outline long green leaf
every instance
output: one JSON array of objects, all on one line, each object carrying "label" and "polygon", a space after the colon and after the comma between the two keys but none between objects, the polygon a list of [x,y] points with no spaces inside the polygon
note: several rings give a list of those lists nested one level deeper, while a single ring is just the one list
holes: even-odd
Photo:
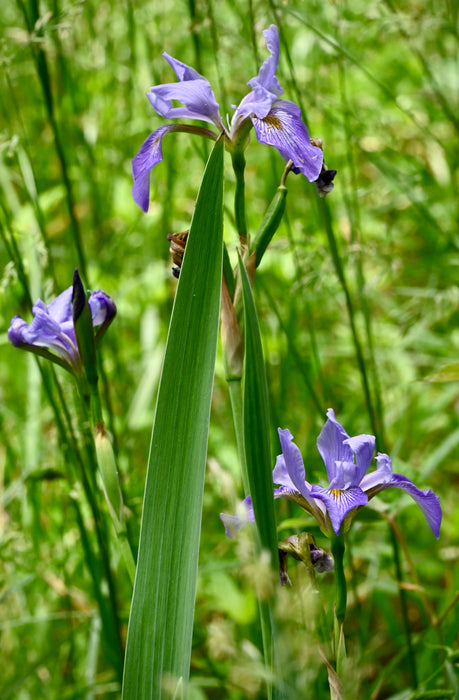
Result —
[{"label": "long green leaf", "polygon": [[259,325],[252,292],[246,271],[240,258],[239,267],[241,277],[244,308],[244,359],[243,382],[243,409],[244,443],[250,492],[261,546],[271,552],[273,567],[278,568],[278,556],[276,526],[273,499],[272,465],[271,460],[267,383]]},{"label": "long green leaf", "polygon": [[[244,447],[248,480],[260,545],[271,553],[271,564],[278,574],[279,568],[276,525],[275,521],[269,427],[268,393],[261,338],[255,304],[247,273],[240,257],[239,266],[242,285],[242,292],[244,308],[244,357],[243,380],[243,417]],[[276,635],[269,601],[260,601],[260,615],[265,662],[270,674],[275,674],[279,683],[280,678],[277,666]],[[273,689],[268,679],[267,688],[267,696],[269,700],[273,697]],[[279,698],[283,695],[278,685],[274,690],[274,697]]]},{"label": "long green leaf", "polygon": [[123,689],[124,700],[173,697],[175,688],[188,681],[190,660],[207,442],[217,340],[222,272],[223,226],[223,143],[217,142],[209,159],[199,193],[188,239],[171,320],[157,401],[144,500],[137,569],[128,632]]}]

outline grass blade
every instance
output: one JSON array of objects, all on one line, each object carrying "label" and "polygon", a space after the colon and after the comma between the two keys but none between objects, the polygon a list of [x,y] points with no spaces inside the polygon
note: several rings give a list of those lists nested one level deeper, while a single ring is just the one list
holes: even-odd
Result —
[{"label": "grass blade", "polygon": [[171,320],[157,402],[144,500],[137,570],[128,632],[123,693],[125,700],[170,697],[177,684],[188,679],[190,661],[206,452],[219,318],[223,240],[223,142],[218,142],[210,156],[200,189],[184,257]]}]

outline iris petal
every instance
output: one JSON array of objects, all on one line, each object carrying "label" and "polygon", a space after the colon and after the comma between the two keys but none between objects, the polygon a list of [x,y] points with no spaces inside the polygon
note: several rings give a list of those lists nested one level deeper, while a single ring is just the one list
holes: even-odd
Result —
[{"label": "iris petal", "polygon": [[339,535],[342,523],[348,513],[355,508],[368,504],[368,497],[359,487],[355,487],[343,490],[328,490],[318,485],[313,485],[311,492],[311,496],[323,502],[326,507],[334,532]]},{"label": "iris petal", "polygon": [[252,118],[258,141],[275,147],[286,161],[292,160],[295,170],[304,174],[310,182],[317,180],[321,171],[323,160],[323,154],[321,149],[310,144],[309,134],[301,118],[301,111],[298,106],[291,102],[284,100],[277,100],[273,105],[269,113],[264,119]]},{"label": "iris petal", "polygon": [[[35,317],[29,325],[17,315],[12,319],[8,332],[9,341],[15,346],[33,351],[61,364],[74,371],[78,369],[81,363],[74,330],[72,308],[72,299],[73,285],[63,292],[47,307],[41,299],[35,303],[32,310]],[[88,302],[91,312],[93,326],[99,326],[103,332],[113,318],[116,312],[116,307],[113,301],[102,291],[96,291],[90,295]],[[36,349],[46,349],[45,353]],[[95,339],[98,339],[99,331]]]},{"label": "iris petal", "polygon": [[[147,97],[157,113],[166,118],[184,118],[197,119],[213,123],[219,128],[222,128],[221,119],[219,113],[219,106],[215,98],[209,82],[203,78],[192,80],[187,80],[183,82],[164,84],[150,88]],[[172,107],[172,100],[181,102],[186,107]]]},{"label": "iris petal", "polygon": [[277,456],[275,466],[272,475],[274,484],[278,484],[282,487],[297,491],[293,482],[287,470],[283,454]]},{"label": "iris petal", "polygon": [[368,470],[374,455],[375,445],[375,436],[363,434],[354,437],[350,437],[345,441],[355,455],[356,466],[355,475],[355,485],[359,484],[361,480]]},{"label": "iris petal", "polygon": [[305,480],[305,470],[302,456],[300,451],[293,441],[293,437],[289,430],[285,430],[279,429],[278,432],[285,464],[286,470],[291,481],[297,491],[307,499],[309,498],[311,486]]},{"label": "iris petal", "polygon": [[180,61],[174,58],[165,52],[164,51],[162,55],[173,69],[179,81],[188,81],[192,80],[201,79],[206,80],[195,69]]},{"label": "iris petal", "polygon": [[254,523],[255,521],[251,497],[249,494],[241,503],[239,509],[239,513],[233,516],[224,513],[220,513],[220,517],[225,527],[225,533],[229,539],[249,522]]},{"label": "iris petal", "polygon": [[350,437],[341,425],[336,419],[333,409],[329,408],[327,412],[327,421],[317,439],[317,447],[326,467],[329,481],[330,484],[336,476],[336,462],[353,462],[353,453],[346,441]]},{"label": "iris petal", "polygon": [[[378,465],[377,470],[363,479],[361,485],[366,491],[372,490],[370,497],[387,488],[399,488],[407,492],[415,501],[421,509],[435,537],[439,538],[440,527],[442,518],[442,511],[439,498],[433,491],[429,490],[423,491],[414,485],[412,481],[402,475],[392,473],[392,465],[389,456],[385,454],[378,453],[376,458]],[[375,480],[379,478],[379,483]]]},{"label": "iris petal", "polygon": [[247,84],[254,88],[261,87],[270,92],[277,97],[282,96],[283,91],[275,75],[277,69],[279,58],[279,39],[277,26],[272,24],[267,30],[262,31],[266,41],[267,47],[271,55],[265,60],[260,69],[257,77],[251,79]]},{"label": "iris petal", "polygon": [[152,132],[144,142],[132,162],[132,171],[134,183],[132,189],[133,198],[136,204],[141,207],[144,212],[148,212],[149,202],[150,172],[153,167],[163,160],[161,141],[163,137],[168,133],[176,129],[176,125],[164,125]]}]

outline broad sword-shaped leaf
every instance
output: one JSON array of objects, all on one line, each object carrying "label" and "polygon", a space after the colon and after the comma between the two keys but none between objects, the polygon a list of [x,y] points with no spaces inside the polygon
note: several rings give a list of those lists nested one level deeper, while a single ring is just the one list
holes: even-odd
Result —
[{"label": "broad sword-shaped leaf", "polygon": [[137,569],[128,631],[123,688],[123,700],[172,698],[188,681],[191,650],[206,454],[217,341],[222,272],[223,228],[223,144],[220,140],[215,146],[209,159],[200,189],[187,243],[170,324],[155,413],[144,499]]}]

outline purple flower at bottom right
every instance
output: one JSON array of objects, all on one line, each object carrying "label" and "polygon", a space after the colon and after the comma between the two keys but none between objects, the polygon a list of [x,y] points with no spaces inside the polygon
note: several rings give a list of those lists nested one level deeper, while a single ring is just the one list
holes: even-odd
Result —
[{"label": "purple flower at bottom right", "polygon": [[[273,483],[280,486],[274,490],[274,498],[289,498],[314,516],[323,532],[331,535],[331,528],[337,536],[342,529],[347,530],[356,512],[378,493],[388,488],[398,488],[407,492],[420,507],[435,537],[439,538],[442,512],[438,496],[431,490],[422,491],[404,476],[393,473],[391,459],[387,454],[378,453],[376,457],[377,469],[367,474],[372,461],[375,447],[375,436],[365,434],[350,437],[336,419],[333,409],[328,409],[326,422],[317,440],[317,446],[326,467],[328,478],[328,486],[312,485],[306,481],[303,459],[290,431],[278,429],[282,452],[277,458],[273,474]],[[226,533],[230,537],[248,522],[254,522],[254,514],[250,495],[243,502],[243,513],[234,516],[221,514]]]}]

